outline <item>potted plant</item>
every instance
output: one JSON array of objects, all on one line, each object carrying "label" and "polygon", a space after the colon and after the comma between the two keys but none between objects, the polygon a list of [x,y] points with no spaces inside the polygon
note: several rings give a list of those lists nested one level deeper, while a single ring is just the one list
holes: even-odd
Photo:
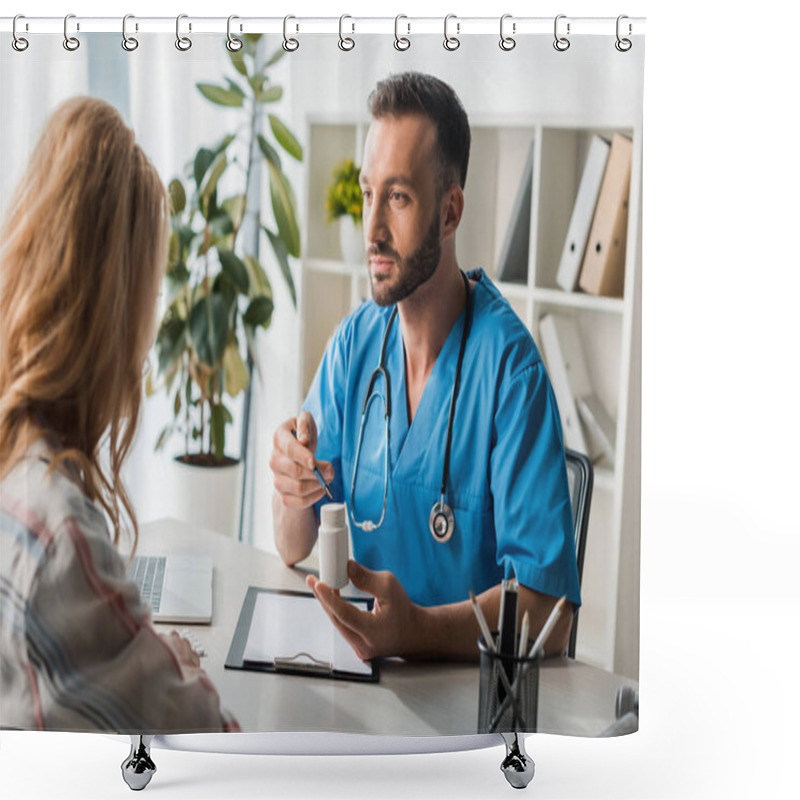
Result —
[{"label": "potted plant", "polygon": [[[183,452],[176,459],[176,485],[171,488],[183,518],[223,532],[237,533],[242,486],[243,465],[226,453],[226,431],[233,419],[229,401],[248,388],[253,366],[258,367],[254,345],[257,330],[269,328],[274,307],[271,284],[258,255],[259,231],[265,232],[296,307],[296,296],[288,259],[300,254],[300,238],[294,193],[282,167],[280,149],[293,158],[302,161],[302,146],[284,123],[264,108],[281,99],[283,88],[270,82],[269,70],[284,54],[282,47],[263,63],[258,60],[259,35],[244,35],[241,51],[229,53],[237,78],[224,77],[226,86],[198,82],[197,89],[213,104],[241,110],[241,124],[213,147],[200,147],[188,165],[186,181],[176,178],[170,182],[171,233],[166,274],[167,293],[166,308],[154,343],[158,361],[155,381],[148,379],[147,394],[164,390],[171,400],[173,418],[160,433],[155,448],[161,450],[170,438],[180,436]],[[266,163],[276,231],[263,222],[260,208],[248,206],[252,179]],[[232,187],[222,198],[221,186]]]},{"label": "potted plant", "polygon": [[363,199],[359,183],[360,169],[352,160],[348,159],[336,165],[333,172],[333,182],[328,186],[326,204],[328,224],[339,218],[340,222],[340,242],[343,261],[348,264],[358,264],[364,261],[364,250],[362,228]]}]

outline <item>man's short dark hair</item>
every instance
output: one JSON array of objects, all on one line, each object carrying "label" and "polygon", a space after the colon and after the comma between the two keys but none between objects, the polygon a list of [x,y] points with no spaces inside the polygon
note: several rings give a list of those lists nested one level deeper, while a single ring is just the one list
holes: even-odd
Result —
[{"label": "man's short dark hair", "polygon": [[374,120],[389,116],[399,117],[409,114],[421,114],[427,116],[435,125],[438,169],[436,176],[439,197],[452,183],[457,183],[464,189],[468,165],[471,135],[467,115],[457,95],[451,87],[436,77],[418,72],[405,72],[380,80],[368,99],[369,110]]}]

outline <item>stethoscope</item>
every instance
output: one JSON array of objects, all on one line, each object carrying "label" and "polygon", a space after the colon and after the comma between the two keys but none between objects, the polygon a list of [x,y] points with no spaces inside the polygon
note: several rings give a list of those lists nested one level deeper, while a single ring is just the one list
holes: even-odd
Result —
[{"label": "stethoscope", "polygon": [[[385,366],[385,357],[389,336],[398,310],[396,305],[391,313],[383,339],[378,366],[371,374],[364,401],[351,483],[350,514],[353,524],[364,531],[374,531],[380,528],[385,518],[388,491],[391,403],[390,377]],[[382,396],[377,392],[373,392],[376,383],[381,376],[385,383],[385,416],[384,491],[382,513],[377,523],[370,520],[358,521],[355,516],[354,507],[355,487],[364,430],[368,410],[372,402]],[[461,271],[467,296],[464,326],[462,332],[455,377],[450,404],[440,495],[440,499],[434,503],[429,516],[429,526],[431,534],[436,541],[442,543],[449,541],[455,530],[455,520],[453,511],[445,501],[446,487],[449,466],[455,406],[460,380],[465,349],[472,317],[472,300],[468,277]]]}]

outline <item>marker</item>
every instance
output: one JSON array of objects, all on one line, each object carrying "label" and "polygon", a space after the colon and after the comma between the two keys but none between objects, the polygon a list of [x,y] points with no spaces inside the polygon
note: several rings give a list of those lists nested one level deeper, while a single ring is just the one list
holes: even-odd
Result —
[{"label": "marker", "polygon": [[[333,500],[333,496],[328,485],[325,480],[315,463],[314,469],[313,470],[314,474],[320,485],[329,499]],[[297,439],[297,433],[294,427],[291,431],[294,438]]]}]

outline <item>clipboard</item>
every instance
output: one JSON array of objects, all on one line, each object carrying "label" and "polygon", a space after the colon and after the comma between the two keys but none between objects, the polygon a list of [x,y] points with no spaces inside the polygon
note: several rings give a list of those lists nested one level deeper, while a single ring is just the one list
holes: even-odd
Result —
[{"label": "clipboard", "polygon": [[[283,673],[296,675],[362,682],[379,682],[379,668],[375,660],[370,663],[371,671],[362,673],[335,667],[333,659],[321,657],[319,653],[311,653],[296,641],[286,649],[293,651],[275,655],[271,660],[253,660],[246,657],[249,638],[259,596],[270,595],[281,598],[281,603],[313,603],[310,607],[297,606],[307,612],[319,603],[311,592],[272,589],[250,586],[247,591],[225,663],[224,668],[272,673]],[[320,607],[325,624],[349,647]],[[347,598],[350,603],[363,604],[368,609],[369,600],[361,598]]]}]

